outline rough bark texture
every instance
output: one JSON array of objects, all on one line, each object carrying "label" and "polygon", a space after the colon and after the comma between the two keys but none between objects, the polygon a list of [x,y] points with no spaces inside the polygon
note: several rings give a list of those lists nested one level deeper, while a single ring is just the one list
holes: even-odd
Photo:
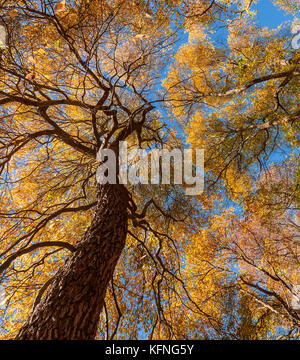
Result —
[{"label": "rough bark texture", "polygon": [[83,340],[95,338],[100,314],[103,308],[106,290],[125,243],[127,228],[127,211],[128,199],[126,189],[121,185],[102,185],[99,190],[98,201],[94,218],[89,228],[81,241],[77,244],[75,252],[71,254],[64,264],[58,271],[44,299],[32,312],[29,318],[15,339],[26,340],[79,339]]}]

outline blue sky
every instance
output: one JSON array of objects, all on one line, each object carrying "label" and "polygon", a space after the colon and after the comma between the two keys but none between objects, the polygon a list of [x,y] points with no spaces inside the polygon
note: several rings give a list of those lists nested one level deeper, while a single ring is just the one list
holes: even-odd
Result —
[{"label": "blue sky", "polygon": [[290,21],[293,20],[293,16],[285,12],[278,7],[273,4],[271,0],[259,0],[258,3],[253,6],[253,10],[254,9],[258,11],[257,17],[258,23],[262,26],[267,26],[270,28],[272,28],[276,27],[282,23],[286,21]]}]

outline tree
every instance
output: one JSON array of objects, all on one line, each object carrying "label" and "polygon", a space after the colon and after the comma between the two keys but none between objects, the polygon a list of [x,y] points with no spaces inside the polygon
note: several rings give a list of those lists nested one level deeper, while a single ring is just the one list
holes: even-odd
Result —
[{"label": "tree", "polygon": [[[127,246],[135,248],[129,258],[139,263],[146,253],[152,262],[150,287],[153,292],[151,304],[155,301],[157,312],[153,326],[159,322],[166,323],[160,298],[161,284],[166,281],[167,288],[175,282],[185,286],[177,275],[180,257],[177,248],[184,237],[184,226],[176,244],[172,237],[175,222],[179,220],[188,228],[193,205],[186,201],[182,189],[170,186],[152,188],[126,187],[121,184],[100,186],[95,183],[98,149],[113,149],[118,162],[118,143],[126,139],[132,146],[145,147],[174,146],[180,142],[173,133],[168,134],[159,111],[154,107],[163,100],[155,93],[162,69],[168,61],[167,55],[172,46],[181,23],[179,9],[185,14],[193,3],[178,5],[164,1],[82,1],[66,2],[24,1],[1,3],[1,15],[8,34],[7,48],[1,54],[0,104],[2,108],[1,141],[2,205],[1,212],[2,232],[1,274],[9,302],[14,301],[14,306],[8,307],[6,315],[15,324],[8,336],[15,335],[17,339],[90,339],[96,336],[101,311],[104,307],[106,316],[114,306],[115,328],[109,335],[107,319],[105,337],[114,337],[120,323],[121,311],[117,301],[113,274],[128,235]],[[105,304],[105,296],[109,282],[115,303]],[[208,3],[209,9],[203,9],[203,15],[212,9]]]},{"label": "tree", "polygon": [[[295,51],[284,27],[273,30],[257,27],[252,15],[244,14],[228,26],[228,38],[218,42],[208,33],[206,28],[193,25],[189,28],[189,42],[179,49],[165,85],[170,97],[170,110],[184,123],[192,147],[204,147],[206,154],[206,185],[213,202],[207,211],[211,211],[211,218],[192,238],[187,250],[186,282],[191,295],[204,310],[219,320],[226,338],[258,338],[278,336],[277,325],[285,328],[287,337],[298,337],[299,315],[290,303],[297,285],[296,274],[298,263],[297,251],[299,230],[294,217],[299,208],[298,157],[297,152],[299,125],[299,51]],[[183,326],[186,332],[214,331],[208,323],[199,325],[199,319],[189,310],[182,316],[187,319]],[[224,303],[224,298],[235,299]],[[228,328],[229,319],[233,320]]]},{"label": "tree", "polygon": [[[29,283],[38,281],[32,278],[41,263],[47,262],[46,274],[38,276],[40,281],[47,280],[37,297],[30,316],[18,334],[17,339],[52,339],[57,338],[86,339],[95,337],[107,287],[124,246],[127,233],[129,212],[132,221],[140,221],[134,201],[129,191],[122,184],[114,185],[96,186],[93,181],[96,168],[96,154],[100,147],[113,149],[118,157],[118,143],[135,135],[139,144],[160,142],[158,114],[149,114],[155,107],[145,98],[156,80],[158,70],[162,64],[156,53],[167,48],[173,35],[167,30],[162,33],[163,19],[154,20],[155,29],[152,36],[143,41],[137,37],[153,26],[141,3],[134,6],[134,17],[127,16],[133,12],[130,2],[83,1],[58,4],[53,3],[20,1],[16,3],[4,2],[1,10],[8,29],[8,47],[2,55],[1,66],[1,95],[2,116],[1,169],[4,175],[3,203],[1,212],[4,230],[1,272],[6,271],[20,256],[31,272]],[[64,265],[60,263],[66,255],[59,257],[60,268],[54,275],[47,279],[53,270],[50,257],[65,249],[71,252]],[[85,224],[86,218],[80,219],[80,214],[91,209],[95,212],[90,217],[90,227]],[[59,234],[58,223],[70,220],[70,224]],[[17,269],[17,285],[22,283],[22,269]],[[31,257],[31,253],[38,249],[38,255]],[[73,213],[76,217],[75,221],[69,219]],[[77,228],[78,236],[71,235]],[[44,291],[46,297],[39,303]]]},{"label": "tree", "polygon": [[294,182],[295,170],[290,162],[281,167],[275,166],[270,169],[268,174],[258,181],[256,191],[248,202],[248,209],[241,215],[241,211],[232,207],[212,216],[209,222],[193,236],[187,247],[187,267],[184,275],[190,295],[202,309],[218,321],[223,331],[217,334],[211,325],[195,315],[191,309],[185,309],[181,314],[181,321],[176,321],[174,325],[178,331],[183,331],[187,334],[199,334],[213,332],[213,338],[252,339],[279,338],[277,326],[281,327],[280,337],[299,338],[299,314],[290,302],[297,288],[299,227],[295,221],[295,204],[289,202],[298,188]]},{"label": "tree", "polygon": [[[291,203],[296,204],[297,181],[287,182],[281,195],[283,179],[270,189],[266,187],[262,170],[270,167],[268,161],[279,143],[295,159],[299,113],[297,96],[300,54],[292,50],[283,31],[269,31],[255,27],[252,20],[251,1],[220,0],[204,1],[88,1],[15,1],[3,0],[0,7],[1,21],[7,32],[7,45],[1,50],[0,71],[1,140],[0,144],[1,198],[1,251],[0,280],[6,296],[6,307],[0,310],[0,323],[3,329],[3,338],[30,339],[108,339],[139,338],[141,334],[150,339],[207,338],[254,338],[263,338],[283,320],[287,329],[294,331],[298,318],[285,299],[294,280],[292,272],[287,287],[277,287],[278,266],[289,272],[294,264],[291,252],[283,259],[277,254],[293,235],[291,225],[280,234],[283,226],[276,220],[285,216]],[[185,185],[124,185],[120,183],[101,185],[96,182],[98,149],[112,149],[118,162],[120,141],[128,141],[129,148],[164,149],[182,148],[185,144],[182,128],[193,148],[205,147],[207,193],[191,199],[184,194]],[[230,41],[217,47],[209,33],[228,27]],[[282,209],[275,206],[270,213],[263,201],[277,203],[283,198],[287,200]],[[189,42],[176,49],[184,31],[189,31]],[[251,275],[233,271],[232,267],[242,263]],[[175,51],[176,56],[162,88],[161,83]],[[260,274],[259,283],[254,282],[256,271]],[[271,265],[260,266],[267,259],[271,259]],[[229,209],[228,202],[233,203],[234,212]],[[277,240],[279,248],[270,247]],[[295,169],[292,160],[287,168]],[[255,235],[245,241],[249,232]],[[241,216],[241,207],[248,218]],[[267,225],[260,222],[269,217]],[[257,307],[263,302],[263,310]]]}]

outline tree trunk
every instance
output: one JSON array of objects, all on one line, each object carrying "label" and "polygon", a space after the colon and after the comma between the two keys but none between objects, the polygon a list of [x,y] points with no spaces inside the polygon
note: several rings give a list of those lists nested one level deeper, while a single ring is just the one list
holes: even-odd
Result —
[{"label": "tree trunk", "polygon": [[57,271],[51,286],[47,292],[43,301],[35,307],[26,322],[15,339],[22,340],[85,339],[95,339],[100,314],[103,307],[107,287],[112,277],[114,270],[125,244],[127,229],[127,213],[128,199],[127,190],[121,185],[103,185],[99,187],[98,200],[95,215],[89,228],[82,239],[76,246],[75,252],[70,255],[63,266]]}]

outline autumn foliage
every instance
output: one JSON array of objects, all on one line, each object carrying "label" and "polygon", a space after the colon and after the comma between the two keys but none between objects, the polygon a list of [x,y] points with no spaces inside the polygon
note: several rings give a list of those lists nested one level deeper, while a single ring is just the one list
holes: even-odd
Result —
[{"label": "autumn foliage", "polygon": [[[58,283],[58,275],[71,258],[75,264],[78,251],[92,233],[98,218],[97,209],[103,213],[101,224],[108,224],[107,232],[96,240],[119,236],[118,229],[109,226],[113,216],[124,225],[125,243],[115,255],[116,267],[108,261],[109,281],[103,288],[103,303],[94,315],[97,322],[96,339],[299,339],[299,310],[293,304],[299,282],[299,98],[300,52],[291,46],[290,24],[283,24],[274,29],[259,26],[254,9],[255,1],[223,0],[188,1],[162,0],[138,1],[120,0],[20,1],[0,0],[0,20],[7,32],[7,45],[0,49],[0,338],[5,339],[17,338],[35,316],[38,324],[41,309],[49,303]],[[96,157],[99,148],[116,149],[117,142],[125,140],[131,147],[168,149],[189,147],[205,150],[205,188],[203,194],[193,197],[185,195],[184,185],[128,185],[125,190],[111,194],[112,204],[105,204],[95,177],[98,164]],[[299,9],[293,0],[277,0],[273,3],[284,11],[295,15]],[[92,283],[86,275],[81,287],[97,302]],[[124,193],[125,215],[114,208]],[[90,255],[101,262],[101,252],[89,245]],[[74,302],[81,303],[80,294],[73,293]],[[55,329],[46,336],[57,337]],[[89,274],[87,263],[84,271]]]}]

